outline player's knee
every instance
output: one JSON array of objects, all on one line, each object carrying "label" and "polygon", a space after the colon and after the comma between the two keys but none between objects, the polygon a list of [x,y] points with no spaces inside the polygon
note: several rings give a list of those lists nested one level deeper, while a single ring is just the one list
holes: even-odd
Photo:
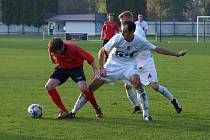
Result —
[{"label": "player's knee", "polygon": [[87,93],[88,90],[87,87],[80,87],[80,91],[83,93]]},{"label": "player's knee", "polygon": [[48,91],[53,89],[56,88],[57,85],[59,85],[60,81],[56,79],[49,79],[45,85],[45,89],[48,90]]},{"label": "player's knee", "polygon": [[153,90],[158,91],[159,87],[159,85],[157,84],[152,84],[151,86]]},{"label": "player's knee", "polygon": [[46,84],[45,87],[46,90],[51,90],[51,88],[49,84]]},{"label": "player's knee", "polygon": [[52,84],[48,83],[45,85],[45,89],[49,91],[50,90],[54,89],[56,87]]},{"label": "player's knee", "polygon": [[135,89],[138,89],[142,87],[142,85],[140,81],[140,79],[137,75],[136,77],[134,77],[133,81],[133,85]]},{"label": "player's knee", "polygon": [[132,88],[132,86],[125,83],[124,86],[126,90],[131,90]]}]

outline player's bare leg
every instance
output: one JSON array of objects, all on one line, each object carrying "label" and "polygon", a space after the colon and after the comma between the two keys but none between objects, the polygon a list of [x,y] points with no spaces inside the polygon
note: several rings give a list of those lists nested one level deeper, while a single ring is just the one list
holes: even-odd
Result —
[{"label": "player's bare leg", "polygon": [[[88,100],[84,97],[82,93],[81,93],[76,102],[74,106],[74,107],[70,113],[70,118],[72,115],[72,118],[74,118],[76,113],[77,112],[86,104]],[[89,85],[88,90],[91,90],[89,91],[93,92],[97,89],[104,84],[104,81],[101,80],[97,78],[95,78],[93,82]],[[101,108],[97,108],[99,109],[95,109],[96,113],[96,117],[98,118],[103,116],[103,114],[101,110]]]}]

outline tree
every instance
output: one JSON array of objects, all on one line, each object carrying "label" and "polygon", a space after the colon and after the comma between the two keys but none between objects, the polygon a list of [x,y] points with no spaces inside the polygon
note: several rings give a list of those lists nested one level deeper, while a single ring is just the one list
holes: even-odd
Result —
[{"label": "tree", "polygon": [[2,12],[2,22],[6,24],[8,28],[8,35],[9,33],[9,27],[13,22],[13,17],[12,19],[13,14],[10,9],[10,8],[14,8],[14,6],[12,2],[14,1],[12,0],[1,0]]},{"label": "tree", "polygon": [[0,22],[2,19],[2,9],[1,0],[0,1]]},{"label": "tree", "polygon": [[88,2],[90,1],[86,0],[80,0],[78,3],[78,0],[59,0],[58,7],[58,13],[61,14],[75,14],[82,13],[80,14],[89,13],[89,4]]},{"label": "tree", "polygon": [[148,0],[148,8],[149,6],[148,13],[149,17],[155,20],[156,19],[161,17],[163,20],[174,21],[187,21],[189,16],[189,12],[191,11],[192,7],[192,1],[194,0]]},{"label": "tree", "polygon": [[40,26],[44,24],[44,16],[46,11],[45,9],[45,5],[46,5],[45,1],[41,0],[33,0],[34,4],[33,2],[33,13],[32,11],[34,18],[33,16],[33,20],[32,22],[35,27],[42,27]]},{"label": "tree", "polygon": [[[115,15],[119,15],[122,12],[128,10],[132,12],[134,16],[134,19],[137,19],[137,16],[140,12],[145,18],[146,20],[147,16],[147,10],[146,12],[147,6],[147,1],[145,0],[128,0],[130,1],[126,0],[106,0],[107,10],[108,14],[109,13],[111,12],[117,14]],[[118,21],[117,19],[116,21]]]},{"label": "tree", "polygon": [[192,0],[171,0],[170,3],[171,1],[170,5],[172,6],[168,7],[171,9],[168,10],[169,12],[172,16],[167,16],[170,17],[172,19],[174,19],[178,21],[187,21],[188,19],[188,18],[187,14],[190,9],[191,11]]},{"label": "tree", "polygon": [[97,5],[97,12],[100,13],[107,13],[107,11],[106,6],[107,8],[106,4],[106,0],[98,0]]},{"label": "tree", "polygon": [[28,25],[28,26],[32,25],[36,27],[42,27],[40,26],[44,24],[44,19],[45,13],[50,12],[57,12],[57,8],[56,4],[57,0],[14,0],[1,0],[2,16],[2,22],[8,25],[8,33],[9,31],[9,25],[14,24],[18,25],[22,25],[22,33],[24,33],[24,25]]},{"label": "tree", "polygon": [[206,8],[206,14],[209,15],[210,15],[210,4],[209,2]]},{"label": "tree", "polygon": [[158,5],[157,0],[148,0],[147,3],[147,14],[148,12],[147,16],[150,21],[156,21],[158,17],[158,15],[161,15],[159,14],[158,14],[160,10],[159,9],[159,3]]}]

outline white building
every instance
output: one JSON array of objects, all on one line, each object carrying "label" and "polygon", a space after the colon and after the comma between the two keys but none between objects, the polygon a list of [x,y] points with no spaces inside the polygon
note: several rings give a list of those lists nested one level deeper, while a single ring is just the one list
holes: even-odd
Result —
[{"label": "white building", "polygon": [[50,18],[46,19],[46,20],[48,23],[48,32],[50,35],[50,32],[54,34],[58,34],[73,33],[86,33],[89,35],[96,35],[100,34],[101,30],[103,24],[106,19],[107,14],[70,14],[66,15],[56,15]]}]

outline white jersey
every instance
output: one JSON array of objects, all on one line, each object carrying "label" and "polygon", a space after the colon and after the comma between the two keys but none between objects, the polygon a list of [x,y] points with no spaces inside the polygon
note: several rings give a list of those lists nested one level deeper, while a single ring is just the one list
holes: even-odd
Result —
[{"label": "white jersey", "polygon": [[[145,49],[147,50],[144,50],[138,53],[138,57],[137,55],[136,58],[138,60],[140,59],[141,60],[148,60],[153,59],[151,52],[149,49]],[[137,62],[138,62],[138,61],[137,61]]]},{"label": "white jersey", "polygon": [[[136,26],[136,29],[134,33],[135,34],[142,37],[146,38],[145,32],[144,31],[142,27],[141,26],[140,22],[138,21],[135,22]],[[152,59],[152,56],[150,50],[144,50],[146,51],[142,51],[138,54],[138,58],[139,57],[142,59]]]},{"label": "white jersey", "polygon": [[143,37],[146,38],[146,37],[145,33],[143,29],[140,25],[135,22],[136,26],[136,29],[134,33],[135,34]]},{"label": "white jersey", "polygon": [[105,51],[110,52],[107,62],[104,64],[104,68],[105,68],[107,72],[107,76],[105,78],[110,81],[122,80],[126,80],[129,81],[131,75],[132,76],[134,74],[138,74],[138,70],[136,66],[136,59],[135,59],[139,52],[146,50],[155,49],[156,47],[143,37],[140,37],[134,34],[134,38],[131,42],[127,42],[124,38],[122,34],[122,33],[118,34],[117,34],[111,38],[108,43],[107,42],[104,46]]},{"label": "white jersey", "polygon": [[146,30],[144,29],[148,30],[148,23],[145,21],[143,21],[139,22],[141,21],[137,21],[135,22],[136,26],[138,26],[142,27],[143,30]]},{"label": "white jersey", "polygon": [[122,34],[122,33],[118,34],[117,34],[111,38],[111,39],[104,47],[105,51],[110,52],[110,53],[109,57],[107,61],[119,61],[124,62],[133,61],[138,53],[145,50],[153,50],[157,47],[156,46],[152,44],[146,39],[140,36],[138,36],[134,34],[134,38],[131,42],[127,42],[124,38]]}]

